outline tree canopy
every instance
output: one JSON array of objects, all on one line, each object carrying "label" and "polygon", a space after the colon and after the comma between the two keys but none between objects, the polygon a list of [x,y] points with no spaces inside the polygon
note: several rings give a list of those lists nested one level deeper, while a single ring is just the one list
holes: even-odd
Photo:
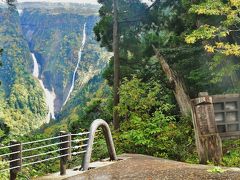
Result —
[{"label": "tree canopy", "polygon": [[240,56],[239,34],[240,28],[239,30],[240,20],[239,14],[240,12],[240,1],[236,0],[230,0],[226,1],[218,0],[208,0],[200,4],[192,5],[189,11],[190,13],[194,13],[198,15],[202,15],[213,16],[217,18],[217,22],[213,23],[209,21],[210,22],[204,23],[200,23],[199,27],[186,37],[186,42],[191,44],[197,41],[202,40],[206,40],[205,47],[206,51],[211,53],[218,52],[228,56],[232,55],[236,56]]}]

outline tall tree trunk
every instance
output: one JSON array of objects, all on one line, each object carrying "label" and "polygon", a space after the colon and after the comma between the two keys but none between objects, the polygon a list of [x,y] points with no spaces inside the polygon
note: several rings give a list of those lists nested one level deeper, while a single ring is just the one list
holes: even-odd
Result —
[{"label": "tall tree trunk", "polygon": [[190,114],[191,110],[191,103],[190,98],[186,92],[187,92],[183,81],[181,80],[171,68],[168,64],[164,57],[160,54],[159,49],[158,51],[154,45],[153,47],[154,51],[158,59],[163,70],[166,75],[171,86],[172,88],[173,86],[173,90],[175,97],[175,98],[179,106],[181,113],[185,116]]},{"label": "tall tree trunk", "polygon": [[[116,107],[119,103],[119,99],[120,99],[119,95],[120,77],[120,67],[119,48],[119,41],[118,22],[118,0],[113,0],[114,19],[113,28],[113,43],[114,61],[114,99],[114,107]],[[115,130],[118,130],[120,127],[120,123],[119,114],[117,110],[113,110],[113,125]]]}]

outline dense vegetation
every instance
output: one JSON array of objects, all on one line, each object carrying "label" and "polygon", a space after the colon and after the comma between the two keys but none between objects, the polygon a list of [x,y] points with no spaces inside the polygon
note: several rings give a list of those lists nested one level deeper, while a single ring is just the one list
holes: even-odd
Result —
[{"label": "dense vegetation", "polygon": [[[0,15],[2,19],[0,31],[1,31],[1,40],[0,45],[4,50],[1,57],[2,61],[2,66],[0,70],[0,79],[2,83],[0,89],[0,118],[1,122],[11,130],[11,134],[24,134],[33,130],[39,127],[44,121],[44,117],[46,116],[47,112],[43,93],[39,85],[36,80],[32,77],[30,73],[31,71],[32,61],[29,61],[30,55],[28,52],[28,46],[26,41],[22,37],[20,33],[21,29],[18,15],[15,9],[9,8],[0,8]],[[35,122],[31,121],[35,118]]]},{"label": "dense vegetation", "polygon": [[[118,1],[119,32],[120,76],[121,85],[119,89],[120,101],[117,106],[113,107],[114,61],[113,57],[106,68],[104,61],[109,58],[109,54],[97,46],[93,34],[89,31],[94,27],[95,37],[104,48],[112,53],[113,33],[113,17],[112,0],[99,0],[101,7],[99,11],[100,19],[93,16],[88,17],[90,22],[88,32],[89,38],[80,70],[86,68],[84,72],[79,70],[77,74],[81,75],[88,71],[97,58],[102,62],[94,67],[99,72],[92,75],[92,79],[84,87],[80,87],[81,82],[77,82],[80,91],[75,89],[74,96],[59,114],[59,120],[43,126],[36,132],[33,139],[38,139],[37,133],[41,132],[47,137],[58,134],[61,129],[72,133],[87,130],[94,119],[101,118],[112,124],[113,111],[118,111],[120,119],[120,128],[113,132],[115,142],[118,153],[139,153],[193,163],[198,163],[191,117],[183,115],[179,102],[177,101],[176,88],[163,69],[159,57],[161,57],[181,82],[186,95],[191,98],[195,98],[202,91],[206,91],[210,94],[218,94],[232,92],[239,93],[239,28],[239,2],[234,0],[224,1],[219,0],[209,1],[167,0],[163,1],[157,0],[150,6],[138,0],[128,1]],[[75,28],[65,30],[64,22],[55,21],[56,17],[37,8],[31,11],[27,10],[21,23],[26,21],[41,22],[48,27],[56,22],[56,30],[50,30],[45,33],[37,32],[29,39],[31,51],[39,52],[39,57],[46,60],[48,65],[42,72],[54,74],[52,81],[61,83],[60,87],[67,87],[70,78],[69,69],[62,65],[69,62],[72,67],[74,63],[66,60],[74,55],[73,45],[77,48],[76,39],[81,40],[81,29],[76,29],[77,33],[68,33]],[[240,158],[239,159],[240,145],[239,140],[228,140],[223,142],[224,157],[220,165],[229,166],[239,166]],[[19,70],[23,75],[13,80],[15,84],[8,77],[8,87],[4,86],[5,79],[1,78],[4,88],[12,88],[8,106],[14,105],[18,109],[26,106],[25,98],[19,100],[24,104],[16,103],[14,93],[21,83],[20,77],[29,77]],[[44,173],[49,164],[34,167],[40,175]],[[100,150],[104,153],[97,156],[102,158],[106,152],[103,140],[100,139]],[[71,19],[76,15],[59,14],[60,18]],[[54,47],[56,36],[63,40]],[[18,60],[12,66],[19,68],[22,61]],[[60,88],[60,95],[64,95],[64,88]],[[49,172],[57,171],[53,165]],[[55,48],[59,49],[58,53],[53,53]],[[59,88],[59,86],[53,83],[52,87]],[[31,17],[31,13],[41,15]],[[30,137],[22,137],[25,142]],[[28,25],[25,30],[25,33],[29,31]],[[76,22],[82,24],[81,18]],[[15,77],[15,71],[10,77]],[[5,68],[11,67],[4,64]],[[24,47],[20,43],[18,47]],[[28,82],[32,82],[30,76]]]},{"label": "dense vegetation", "polygon": [[[212,7],[210,0],[202,4],[199,2],[194,3],[184,0],[168,1],[154,1],[153,5],[149,7],[137,0],[130,3],[126,2],[119,2],[119,33],[120,41],[119,45],[121,66],[121,86],[119,90],[120,98],[119,106],[113,107],[113,97],[111,92],[113,85],[113,77],[114,71],[112,58],[102,76],[107,80],[104,84],[82,108],[77,108],[65,119],[69,119],[67,127],[69,131],[73,131],[83,128],[87,128],[94,118],[102,118],[112,123],[112,109],[118,110],[121,121],[121,128],[114,134],[116,141],[118,152],[129,152],[140,153],[190,162],[197,162],[197,156],[195,150],[193,131],[191,117],[183,117],[174,96],[174,88],[173,84],[169,83],[168,78],[162,69],[153,47],[155,47],[165,60],[169,66],[177,75],[181,80],[186,89],[185,93],[191,98],[197,97],[197,94],[202,91],[207,91],[211,94],[218,94],[230,92],[238,92],[239,86],[238,80],[239,76],[238,62],[237,57],[231,56],[227,54],[215,52],[209,53],[209,49],[205,47],[207,38],[209,43],[214,42],[215,34],[210,37],[206,37],[209,33],[202,30],[199,24],[208,23],[215,23],[216,28],[223,24],[221,15],[203,16],[194,14],[194,10],[199,9],[198,5],[210,11],[207,7]],[[108,35],[113,33],[113,25],[112,2],[103,0],[99,1],[102,5],[100,12],[100,20],[94,28],[95,33],[102,46],[112,52],[112,47],[113,37]],[[239,151],[239,145],[229,148],[228,140],[223,148],[229,149],[229,153],[224,155],[223,165],[227,165],[236,166],[240,159],[233,155]],[[225,33],[223,41],[232,40],[237,44],[238,31],[233,33],[235,38],[232,38],[233,34]],[[220,5],[229,6],[233,8],[232,5],[222,1],[212,8],[219,10]],[[199,41],[192,45],[191,38],[195,37],[197,40],[204,39],[204,41]],[[213,15],[202,11],[199,14]]]},{"label": "dense vegetation", "polygon": [[[86,37],[87,37],[80,65],[77,72],[77,76],[74,90],[71,97],[75,97],[76,93],[91,79],[101,71],[105,66],[108,60],[109,53],[99,46],[94,38],[94,34],[92,30],[99,18],[96,14],[98,6],[94,6],[88,5],[84,6],[78,5],[70,5],[66,7],[60,4],[52,7],[48,4],[44,8],[44,3],[39,5],[39,3],[34,6],[34,3],[29,5],[22,5],[23,13],[21,16],[21,24],[23,32],[30,45],[30,51],[36,54],[38,62],[41,66],[41,76],[46,86],[49,89],[54,91],[56,95],[55,106],[55,111],[60,112],[64,108],[70,109],[73,107],[70,102],[68,107],[63,107],[63,104],[68,94],[72,81],[72,75],[78,59],[78,52],[80,48],[83,37],[83,30],[85,22],[86,24]],[[86,8],[89,8],[89,14],[86,14]],[[80,11],[75,11],[77,6]],[[55,7],[55,11],[50,10]],[[91,10],[92,7],[95,11]]]},{"label": "dense vegetation", "polygon": [[[58,112],[62,109],[62,114],[58,116],[64,117],[69,111],[83,100],[85,96],[81,89],[92,79],[89,86],[97,86],[101,80],[99,75],[108,62],[109,54],[105,49],[99,46],[94,38],[93,27],[99,19],[96,14],[99,6],[89,5],[83,6],[72,4],[65,8],[63,5],[34,3],[27,3],[20,6],[22,12],[20,16],[15,6],[8,6],[0,5],[1,30],[1,40],[0,45],[4,50],[1,57],[3,65],[0,70],[0,80],[3,84],[0,88],[0,119],[3,125],[6,129],[10,129],[10,134],[22,135],[37,129],[46,122],[47,110],[45,96],[41,87],[37,79],[32,77],[33,61],[30,53],[34,53],[38,61],[40,72],[40,77],[43,81],[44,85],[50,90],[55,92],[56,96],[55,105],[55,111]],[[87,36],[85,48],[82,57],[80,66],[77,73],[77,78],[75,84],[75,88],[69,101],[64,108],[62,105],[72,84],[72,75],[78,59],[78,52],[81,44],[83,33],[83,26],[86,21],[86,32]],[[54,6],[55,12],[51,11]],[[88,12],[85,8],[89,8]],[[78,6],[78,11],[75,10]]]}]

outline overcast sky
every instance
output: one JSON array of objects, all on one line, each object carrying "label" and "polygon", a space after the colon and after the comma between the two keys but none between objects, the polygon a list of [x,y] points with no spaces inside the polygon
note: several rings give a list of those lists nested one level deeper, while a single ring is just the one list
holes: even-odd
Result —
[{"label": "overcast sky", "polygon": [[97,0],[18,0],[18,2],[69,2],[84,3],[92,3],[96,4],[97,2]]},{"label": "overcast sky", "polygon": [[[18,0],[18,2],[68,2],[83,3],[90,3],[97,4],[97,0]],[[149,0],[141,0],[144,2],[149,2]]]}]

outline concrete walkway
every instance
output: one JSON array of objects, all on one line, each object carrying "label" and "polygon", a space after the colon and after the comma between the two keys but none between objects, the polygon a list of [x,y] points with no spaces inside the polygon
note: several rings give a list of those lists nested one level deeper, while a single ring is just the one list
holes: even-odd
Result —
[{"label": "concrete walkway", "polygon": [[[124,159],[124,160],[113,162],[110,165],[106,164],[101,167],[89,170],[90,171],[80,173],[66,177],[52,177],[52,179],[78,180],[240,180],[240,168],[221,168],[226,171],[222,173],[215,173],[206,171],[214,167],[209,166],[199,165],[194,165],[168,160],[153,157],[149,156],[132,154],[125,154],[118,157]],[[39,178],[42,180],[46,180],[46,178]],[[92,163],[91,166],[95,166]]]}]

